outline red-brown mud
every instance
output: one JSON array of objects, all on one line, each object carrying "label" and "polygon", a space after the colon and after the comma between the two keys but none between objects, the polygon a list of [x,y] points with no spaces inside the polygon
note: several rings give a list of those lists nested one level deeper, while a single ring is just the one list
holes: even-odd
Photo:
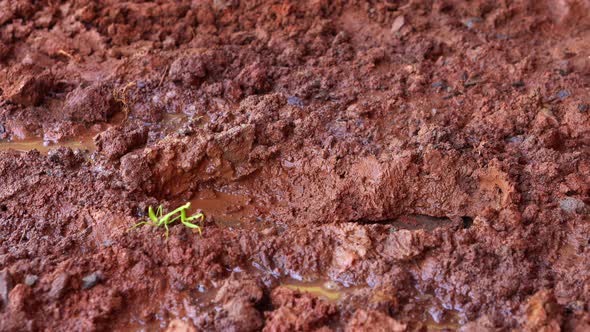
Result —
[{"label": "red-brown mud", "polygon": [[[258,331],[410,331],[441,330],[484,331],[589,331],[590,327],[590,0],[453,1],[449,0],[355,1],[93,1],[1,0],[0,5],[0,331],[136,330],[141,329]],[[129,227],[146,217],[148,207],[162,204],[167,211],[188,202],[207,216],[202,236],[180,224],[172,224],[168,241],[161,229],[145,226],[129,232]]]}]

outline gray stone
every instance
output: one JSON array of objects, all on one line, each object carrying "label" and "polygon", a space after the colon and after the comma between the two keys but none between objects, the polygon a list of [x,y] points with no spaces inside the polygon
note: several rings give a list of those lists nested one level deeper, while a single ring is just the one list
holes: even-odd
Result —
[{"label": "gray stone", "polygon": [[83,283],[82,285],[82,289],[89,289],[93,287],[97,284],[102,280],[102,274],[99,270],[95,272],[90,274],[82,278]]},{"label": "gray stone", "polygon": [[36,275],[26,275],[25,277],[25,281],[24,281],[27,286],[31,286],[35,285],[37,281],[40,278]]},{"label": "gray stone", "polygon": [[302,108],[305,106],[302,100],[295,96],[289,96],[287,99],[288,104],[294,106],[298,106],[296,107]]},{"label": "gray stone", "polygon": [[569,90],[567,90],[563,89],[565,90],[560,90],[557,95],[559,99],[564,99],[570,96],[571,94]]},{"label": "gray stone", "polygon": [[568,197],[561,200],[560,201],[560,208],[564,211],[570,213],[583,213],[587,212],[587,205],[582,201],[578,199],[572,197]]},{"label": "gray stone", "polygon": [[470,18],[469,18],[464,21],[464,25],[469,29],[473,29],[475,26],[475,24],[483,22],[483,19],[479,17],[472,17]]}]

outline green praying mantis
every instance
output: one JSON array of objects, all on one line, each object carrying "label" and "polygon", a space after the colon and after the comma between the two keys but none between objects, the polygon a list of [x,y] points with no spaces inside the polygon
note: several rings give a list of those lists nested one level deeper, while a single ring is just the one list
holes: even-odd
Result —
[{"label": "green praying mantis", "polygon": [[197,213],[187,218],[186,212],[192,203],[188,202],[187,203],[164,215],[162,205],[159,206],[156,211],[150,205],[148,211],[149,220],[139,222],[130,228],[131,231],[136,228],[147,224],[156,227],[164,226],[165,230],[165,238],[168,239],[169,235],[169,225],[180,219],[180,222],[187,227],[193,229],[197,229],[200,235],[202,235],[202,228],[203,227],[190,222],[199,219],[199,223],[203,222],[205,217],[203,213]]}]

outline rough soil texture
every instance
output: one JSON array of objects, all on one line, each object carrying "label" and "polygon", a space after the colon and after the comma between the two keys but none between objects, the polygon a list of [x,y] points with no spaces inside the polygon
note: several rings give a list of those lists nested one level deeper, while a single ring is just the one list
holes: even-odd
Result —
[{"label": "rough soil texture", "polygon": [[[444,329],[470,331],[588,331],[590,320],[590,1],[553,0],[275,1],[60,1],[4,0],[0,2],[0,331],[168,329],[172,331],[214,330],[235,331],[408,331]],[[228,196],[245,198],[244,202],[218,199],[223,211],[244,214],[242,222],[229,226],[203,206],[207,219],[202,237],[181,225],[173,225],[167,242],[160,229],[144,227],[128,232],[128,228],[146,216],[147,206],[162,204],[168,210],[194,198],[212,200]],[[66,147],[52,149],[47,153],[9,149],[20,140],[35,139],[58,143],[90,133],[97,134],[88,150]],[[328,281],[341,291],[338,301],[285,286],[293,280],[309,284]]]}]

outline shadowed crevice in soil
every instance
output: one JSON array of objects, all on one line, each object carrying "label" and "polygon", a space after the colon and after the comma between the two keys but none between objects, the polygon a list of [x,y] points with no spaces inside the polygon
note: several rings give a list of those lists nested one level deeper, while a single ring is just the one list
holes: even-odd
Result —
[{"label": "shadowed crevice in soil", "polygon": [[366,219],[350,221],[350,222],[365,225],[387,225],[391,226],[393,230],[400,229],[411,229],[409,230],[423,229],[429,231],[433,230],[439,227],[456,225],[457,224],[447,217],[435,217],[423,215],[404,215],[395,219],[375,220],[366,220]]}]

